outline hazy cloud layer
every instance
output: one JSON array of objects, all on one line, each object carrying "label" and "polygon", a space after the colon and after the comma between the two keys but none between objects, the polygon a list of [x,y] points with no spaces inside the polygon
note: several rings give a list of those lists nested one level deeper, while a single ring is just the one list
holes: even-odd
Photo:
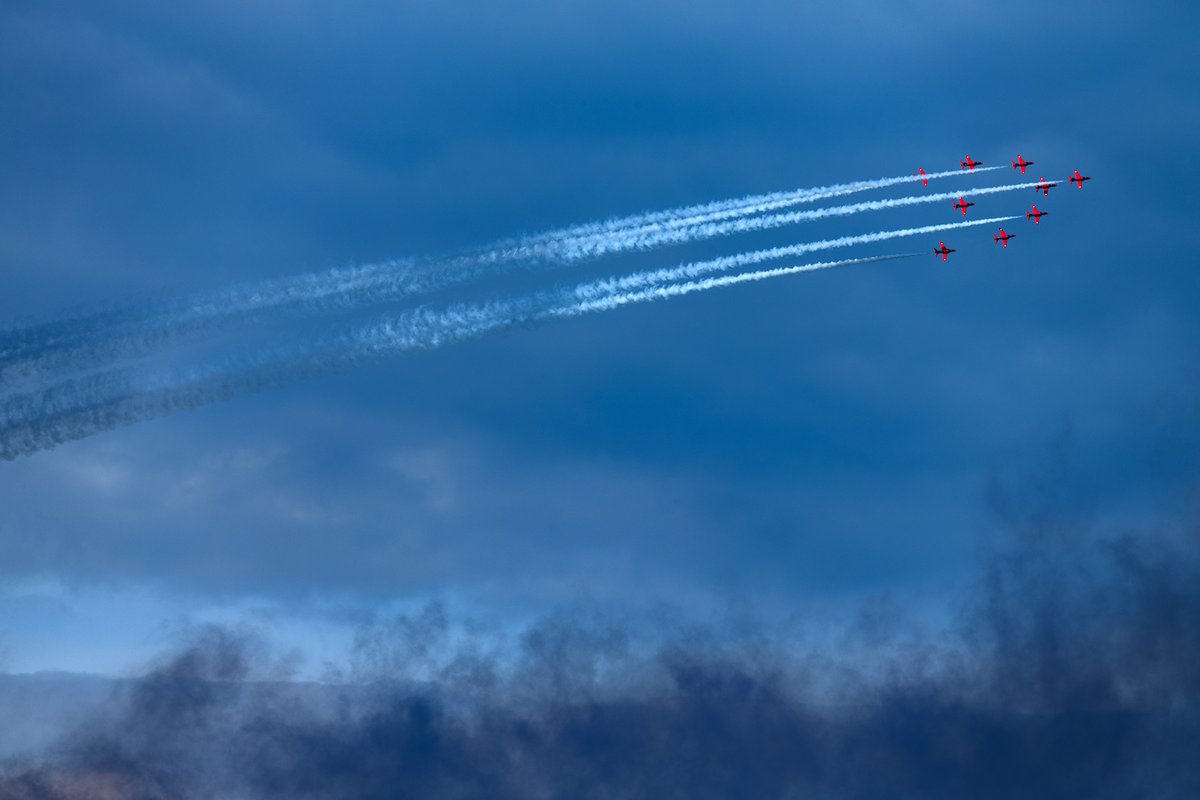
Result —
[{"label": "hazy cloud layer", "polygon": [[[439,606],[364,628],[341,683],[287,683],[289,667],[253,636],[210,628],[143,677],[117,688],[108,709],[68,734],[47,752],[10,763],[0,779],[0,795],[8,799],[245,797],[249,798],[502,797],[1008,797],[1190,797],[1200,785],[1200,772],[1191,756],[1200,741],[1200,554],[1195,534],[1131,533],[1107,539],[1072,524],[1048,505],[1025,500],[958,619],[959,633],[950,639],[902,641],[868,676],[792,643],[756,636],[753,629],[660,628],[649,641],[605,615],[547,619],[526,629],[509,648],[485,630],[458,637]],[[867,618],[850,637],[877,642],[894,636]]]}]

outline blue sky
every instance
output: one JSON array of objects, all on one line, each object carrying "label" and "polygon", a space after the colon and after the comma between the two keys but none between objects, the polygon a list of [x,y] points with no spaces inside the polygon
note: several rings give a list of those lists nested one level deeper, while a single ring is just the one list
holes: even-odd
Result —
[{"label": "blue sky", "polygon": [[[506,624],[585,602],[628,611],[670,603],[702,617],[741,602],[770,618],[829,608],[846,614],[881,594],[910,597],[915,615],[938,619],[1002,524],[988,495],[995,482],[1022,485],[1060,448],[1069,454],[1063,514],[1096,519],[1099,530],[1177,525],[1194,513],[1198,445],[1196,273],[1196,13],[1188,4],[1038,3],[855,3],[806,9],[783,3],[345,3],[214,2],[185,9],[150,2],[13,3],[0,10],[0,310],[6,323],[86,304],[185,293],[249,280],[458,248],[605,216],[767,191],[953,167],[966,152],[992,165],[1024,153],[1046,177],[1096,176],[1081,193],[1064,184],[1040,204],[1053,214],[1000,252],[981,229],[945,237],[960,250],[947,267],[931,257],[810,275],[517,330],[116,430],[0,466],[0,668],[117,672],[135,669],[181,625],[244,619],[309,650],[314,670],[374,614],[436,598]],[[949,204],[871,214],[608,260],[577,272],[598,275],[808,239],[954,220]],[[979,214],[1023,213],[1032,192],[979,199]],[[1007,172],[946,183],[945,190],[1012,178]],[[865,251],[928,250],[928,238]]]}]

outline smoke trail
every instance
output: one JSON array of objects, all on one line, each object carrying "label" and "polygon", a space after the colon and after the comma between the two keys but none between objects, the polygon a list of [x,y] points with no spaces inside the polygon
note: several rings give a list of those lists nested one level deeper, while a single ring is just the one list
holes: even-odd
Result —
[{"label": "smoke trail", "polygon": [[[125,372],[112,372],[68,381],[40,392],[8,399],[0,408],[0,458],[9,460],[108,429],[279,386],[401,352],[436,347],[521,324],[573,316],[632,303],[673,297],[727,284],[715,280],[657,292],[613,293],[613,304],[606,306],[597,295],[596,282],[569,289],[478,305],[458,305],[441,312],[419,309],[308,343],[270,349],[219,364],[196,367],[182,372],[141,377]],[[905,254],[816,263],[779,271],[779,275],[911,257]],[[770,275],[742,279],[758,281]]]},{"label": "smoke trail", "polygon": [[178,372],[155,375],[148,378],[125,371],[114,371],[64,382],[47,390],[6,399],[0,418],[0,458],[10,460],[118,426],[130,424],[343,369],[393,353],[432,348],[533,320],[541,309],[537,305],[540,296],[481,305],[452,307],[440,313],[427,309],[417,309],[353,331],[336,334],[318,342],[262,351],[255,355]]},{"label": "smoke trail", "polygon": [[680,229],[625,236],[617,235],[590,243],[572,242],[564,246],[563,260],[571,260],[598,257],[611,252],[637,250],[695,241],[745,232],[755,232],[830,217],[854,215],[858,213],[952,200],[967,194],[974,196],[1000,193],[1036,186],[1039,182],[1025,183],[986,187],[969,192],[959,192],[919,195],[859,203],[819,209],[708,223]]},{"label": "smoke trail", "polygon": [[921,253],[907,253],[886,256],[776,268],[709,278],[701,280],[655,286],[647,289],[582,301],[574,306],[555,310],[549,313],[555,316],[568,317],[600,311],[612,310],[625,305],[679,297],[696,292],[801,273],[859,264],[916,257]]},{"label": "smoke trail", "polygon": [[[688,264],[672,268],[646,271],[619,278],[612,278],[581,284],[568,292],[544,293],[533,295],[544,305],[563,301],[564,296],[583,301],[590,301],[656,284],[690,280],[704,275],[812,252],[871,243],[904,237],[1004,222],[1018,217],[1006,216],[940,224],[857,235],[755,251]],[[0,420],[10,424],[13,420],[33,418],[57,413],[58,407],[76,402],[72,398],[124,393],[129,390],[122,386],[114,390],[108,382],[118,373],[109,372],[64,382],[38,392],[8,398],[0,408]],[[461,318],[454,321],[469,326],[470,320]],[[141,392],[152,391],[152,387],[142,387]]]},{"label": "smoke trail", "polygon": [[[549,247],[573,240],[589,239],[617,234],[634,235],[685,227],[743,216],[749,216],[798,204],[907,183],[915,179],[911,174],[825,186],[754,195],[620,217],[505,240],[462,254],[467,258],[495,261],[541,253],[540,247]],[[336,282],[340,277],[342,285],[353,284],[378,270],[392,271],[414,265],[415,261],[386,261],[378,264],[253,284],[216,295],[200,296],[183,302],[183,306],[197,314],[214,313],[217,307],[231,307],[235,312],[255,303],[270,303],[273,295],[287,285],[334,281],[333,291],[339,291]],[[13,329],[0,333],[0,358],[34,339],[52,339],[63,334],[58,327],[70,324],[70,319],[56,322]],[[124,320],[123,311],[113,311],[94,315],[106,325]],[[926,180],[967,175],[957,169],[923,175]],[[970,175],[1002,168],[996,166],[976,168]]]},{"label": "smoke trail", "polygon": [[[574,239],[652,231],[658,229],[686,227],[741,216],[749,216],[798,204],[912,182],[917,176],[905,175],[836,185],[749,196],[734,200],[715,201],[711,203],[624,217],[597,223],[591,223],[514,240],[512,245],[545,243]],[[964,175],[960,170],[949,170],[921,176],[920,179],[934,179]],[[998,169],[1003,167],[988,167],[977,170],[981,172]]]},{"label": "smoke trail", "polygon": [[[674,268],[640,273],[617,279],[609,279],[579,286],[578,292],[590,286],[591,296],[643,287],[652,283],[690,279],[703,274],[746,266],[778,258],[793,257],[807,253],[910,236],[1009,221],[1017,217],[1005,216],[887,231],[755,251]],[[81,366],[138,355],[171,337],[163,330],[149,330],[138,336],[130,336],[97,342],[87,348],[44,358],[42,366]],[[371,292],[353,294],[353,305],[385,302],[404,295],[404,286],[384,285]],[[349,304],[352,298],[347,296],[342,298]]]},{"label": "smoke trail", "polygon": [[619,278],[610,278],[582,285],[575,290],[578,297],[586,301],[661,283],[689,280],[704,275],[752,265],[757,263],[835,248],[867,244],[898,238],[997,223],[1018,219],[1016,215],[932,225],[842,237],[834,239],[772,248],[698,262],[673,268],[647,271]]},{"label": "smoke trail", "polygon": [[[617,252],[725,235],[720,226],[734,219],[797,204],[909,182],[913,176],[899,176],[815,188],[765,194],[625,217],[497,243],[491,247],[444,259],[400,260],[256,283],[153,308],[116,310],[12,330],[0,337],[0,376],[10,380],[40,369],[72,367],[144,353],[160,343],[229,320],[289,305],[328,310],[394,299],[468,280],[500,262],[573,262]],[[925,175],[933,179],[961,175],[956,170]],[[855,213],[843,207],[818,216]],[[789,223],[780,220],[752,230]]]},{"label": "smoke trail", "polygon": [[[0,457],[9,459],[108,428],[203,405],[236,395],[256,391],[347,366],[392,352],[429,348],[529,321],[586,313],[586,306],[611,298],[659,284],[691,280],[701,276],[804,253],[1007,221],[1017,217],[1007,216],[886,231],[775,248],[582,284],[572,289],[537,293],[527,297],[478,305],[457,305],[441,313],[423,309],[299,346],[269,349],[250,359],[139,380],[127,372],[114,371],[68,381],[37,392],[7,398],[0,408]],[[624,300],[611,307],[640,301]]]}]

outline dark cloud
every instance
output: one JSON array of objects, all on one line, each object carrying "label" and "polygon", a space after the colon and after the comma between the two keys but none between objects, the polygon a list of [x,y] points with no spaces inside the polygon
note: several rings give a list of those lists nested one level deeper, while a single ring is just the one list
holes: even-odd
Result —
[{"label": "dark cloud", "polygon": [[457,636],[439,605],[363,628],[349,672],[340,683],[308,684],[279,681],[280,664],[255,637],[213,628],[115,695],[111,710],[66,737],[42,757],[9,764],[0,785],[5,800],[240,796],[249,798],[810,797],[990,798],[1191,797],[1200,786],[1200,770],[1192,756],[1200,742],[1200,545],[1195,531],[1101,533],[1028,498],[984,566],[983,578],[959,617],[962,634],[955,642],[908,641],[868,678],[812,660],[814,655],[743,631],[736,641],[713,630],[662,629],[648,652],[624,626],[607,617],[552,617],[525,630],[514,649],[488,650],[489,631]]}]

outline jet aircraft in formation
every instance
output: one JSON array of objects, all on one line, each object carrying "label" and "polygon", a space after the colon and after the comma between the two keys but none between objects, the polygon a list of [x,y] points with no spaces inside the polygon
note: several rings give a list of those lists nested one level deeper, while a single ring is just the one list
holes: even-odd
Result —
[{"label": "jet aircraft in formation", "polygon": [[[1034,188],[1036,192],[1041,191],[1047,197],[1050,189],[1059,184],[1040,177]],[[1025,160],[1021,154],[1017,154],[1015,161],[1011,161],[1012,167],[1024,174],[1027,167],[1032,166],[1035,162]],[[1038,209],[1036,205],[1032,205],[1031,210],[1024,215],[1038,225],[1041,218],[1049,213]],[[944,262],[948,260],[948,254],[958,251],[952,248],[947,248],[944,242],[939,242],[933,253],[941,256]],[[994,242],[1001,244],[1006,250],[1009,239],[1015,236],[999,228],[999,233],[993,236]],[[1083,182],[1091,180],[1091,176],[1084,176],[1076,169],[1070,179],[1071,183],[1082,189]],[[966,201],[964,197],[960,197],[952,206],[965,216],[968,208],[976,204]],[[962,168],[972,170],[985,162],[975,161],[968,155],[960,164]],[[916,178],[927,186],[928,180],[924,168],[919,168]]]},{"label": "jet aircraft in formation", "polygon": [[935,248],[934,251],[935,255],[941,255],[944,262],[947,260],[949,254],[957,251],[954,249],[948,249],[943,242],[939,242],[939,248]]},{"label": "jet aircraft in formation", "polygon": [[1039,182],[1034,186],[1035,192],[1042,191],[1046,197],[1048,196],[1049,190],[1057,186],[1057,182],[1047,182],[1043,177],[1039,177]]}]

